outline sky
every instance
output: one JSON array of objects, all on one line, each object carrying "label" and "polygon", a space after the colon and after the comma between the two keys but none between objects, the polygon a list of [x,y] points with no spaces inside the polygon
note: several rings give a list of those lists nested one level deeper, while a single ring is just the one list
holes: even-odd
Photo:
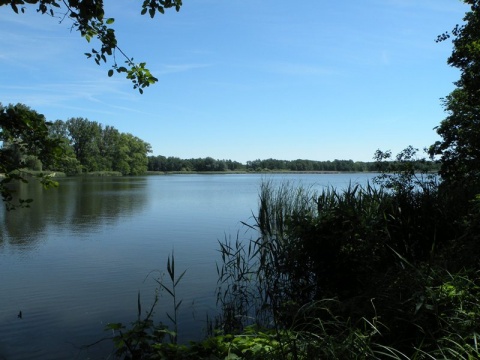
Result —
[{"label": "sky", "polygon": [[[122,75],[107,76],[110,64],[98,66],[83,54],[99,44],[89,43],[71,28],[71,23],[36,13],[35,8],[28,5],[25,14],[16,14],[7,6],[0,7],[0,101],[3,105],[22,103],[43,114],[50,121],[82,117],[136,136],[150,144],[154,155],[200,158],[230,159],[244,163],[250,160],[271,158],[287,160],[304,159],[321,161],[334,160],[372,161],[375,150],[390,150],[395,154],[409,145],[422,149],[440,139],[434,129],[446,116],[440,100],[452,91],[460,73],[446,64],[452,49],[451,42],[435,43],[436,37],[461,22],[468,7],[459,0],[308,0],[300,2],[281,0],[185,0],[180,12],[169,10],[153,19],[140,15],[142,0],[105,0],[105,17],[115,19],[114,26],[120,48],[137,62],[144,62],[159,81],[140,95]],[[123,59],[117,53],[117,61],[120,65]]]}]

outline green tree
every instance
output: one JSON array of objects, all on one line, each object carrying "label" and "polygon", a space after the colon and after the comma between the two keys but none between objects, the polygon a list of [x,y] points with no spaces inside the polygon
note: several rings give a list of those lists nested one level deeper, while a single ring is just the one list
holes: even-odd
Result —
[{"label": "green tree", "polygon": [[72,161],[64,165],[74,166],[75,164],[72,159],[78,160],[77,165],[80,164],[83,169],[88,172],[99,171],[118,171],[125,175],[137,175],[145,173],[147,169],[148,161],[147,155],[151,150],[150,144],[130,134],[120,133],[117,129],[112,126],[103,126],[99,123],[82,118],[70,118],[63,126],[62,122],[55,122],[52,131],[52,135],[57,137],[68,144],[63,143],[66,148],[66,153],[71,155]]},{"label": "green tree", "polygon": [[63,152],[63,154],[61,157],[57,157],[53,163],[47,168],[50,170],[63,172],[69,175],[73,175],[78,174],[82,172],[82,167],[75,154],[73,148],[70,144],[68,133],[68,129],[67,125],[64,121],[60,120],[56,120],[48,126],[49,133],[49,137],[58,141],[59,145]]},{"label": "green tree", "polygon": [[126,147],[125,148],[126,152],[124,154],[123,152],[124,158],[120,161],[128,163],[128,172],[122,172],[123,174],[130,175],[139,175],[143,174],[147,171],[148,165],[148,159],[147,155],[151,152],[151,147],[148,143],[128,133],[126,134],[122,133],[121,137]]},{"label": "green tree", "polygon": [[[58,140],[49,136],[48,123],[43,115],[22,104],[12,105],[5,107],[0,104],[0,139],[2,143],[0,150],[0,173],[4,174],[0,182],[0,192],[4,201],[9,209],[15,208],[18,205],[25,204],[28,199],[21,199],[19,204],[13,204],[13,193],[8,184],[13,180],[19,180],[24,182],[28,182],[28,174],[21,170],[33,164],[35,168],[40,169],[44,166],[48,167],[52,164],[62,155],[63,151]],[[40,174],[36,177],[43,183],[45,187],[55,186],[56,184],[48,175]]]},{"label": "green tree", "polygon": [[151,171],[167,171],[166,168],[166,160],[167,160],[165,156],[160,155],[158,156],[149,156],[148,159],[148,170]]},{"label": "green tree", "polygon": [[[96,38],[100,45],[84,55],[93,59],[99,65],[107,62],[107,57],[114,61],[107,75],[112,76],[115,72],[125,74],[126,78],[132,81],[134,88],[143,94],[143,89],[158,81],[145,66],[146,62],[135,63],[118,45],[115,31],[112,25],[115,19],[105,17],[105,9],[103,0],[0,0],[0,6],[10,6],[15,13],[24,13],[28,7],[35,7],[38,13],[48,15],[59,20],[60,23],[67,21],[72,21],[71,29],[78,31],[88,42]],[[157,13],[163,14],[166,9],[173,8],[179,11],[183,0],[142,0],[140,15],[148,14],[153,19]],[[124,58],[124,65],[119,65],[116,60],[117,53]]]},{"label": "green tree", "polygon": [[448,64],[460,70],[460,79],[455,83],[456,87],[442,102],[448,115],[436,129],[442,139],[431,146],[429,150],[431,157],[440,156],[441,165],[440,174],[447,183],[456,184],[478,184],[480,172],[480,0],[464,0],[465,3],[470,5],[470,10],[465,15],[463,25],[457,25],[451,32],[440,35],[437,41],[443,41],[453,36],[453,50],[451,55],[448,59]]},{"label": "green tree", "polygon": [[85,169],[87,172],[106,170],[102,167],[102,163],[100,149],[100,145],[102,133],[102,128],[101,124],[82,118],[71,118],[66,122],[70,140],[70,143],[73,148],[76,157]]},{"label": "green tree", "polygon": [[116,160],[122,150],[121,146],[122,146],[121,134],[117,129],[112,126],[107,125],[102,129],[99,140],[99,153],[100,157],[101,169],[107,171],[113,170],[115,166]]}]

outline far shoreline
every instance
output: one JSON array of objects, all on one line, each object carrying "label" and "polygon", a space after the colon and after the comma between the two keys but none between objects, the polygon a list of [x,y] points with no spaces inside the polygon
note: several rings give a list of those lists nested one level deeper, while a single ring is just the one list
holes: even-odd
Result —
[{"label": "far shoreline", "polygon": [[255,174],[323,174],[327,175],[334,174],[354,174],[358,173],[373,174],[379,172],[357,171],[308,171],[270,170],[260,171],[148,171],[143,175],[193,175],[198,174],[202,175],[217,174],[221,175],[236,174],[246,174],[244,175]]}]

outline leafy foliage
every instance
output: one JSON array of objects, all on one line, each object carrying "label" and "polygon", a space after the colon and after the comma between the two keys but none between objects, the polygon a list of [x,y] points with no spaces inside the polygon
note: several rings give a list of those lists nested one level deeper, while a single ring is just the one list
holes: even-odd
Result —
[{"label": "leafy foliage", "polygon": [[[23,170],[29,166],[35,170],[42,170],[42,164],[46,166],[53,163],[62,156],[63,151],[58,140],[49,137],[48,128],[49,124],[46,120],[44,116],[22,104],[12,105],[5,107],[0,105],[0,139],[3,143],[0,152],[0,172],[4,176],[0,182],[0,192],[5,203],[8,209],[13,209],[18,206],[28,206],[32,199],[20,199],[18,204],[13,203],[13,191],[8,185],[14,180],[28,182],[29,174]],[[36,176],[45,188],[57,186],[57,184],[48,173],[39,172]]]},{"label": "leafy foliage", "polygon": [[[218,266],[219,280],[218,300],[223,310],[222,330],[239,335],[252,324],[305,335],[301,343],[305,352],[287,352],[293,358],[302,358],[321,339],[324,358],[443,358],[475,358],[479,355],[476,343],[479,309],[473,300],[476,296],[478,260],[473,254],[479,254],[475,229],[477,208],[443,188],[439,188],[435,176],[417,174],[415,170],[416,150],[410,147],[396,157],[396,161],[387,167],[389,172],[378,178],[376,186],[368,185],[364,188],[352,185],[344,191],[326,189],[319,194],[284,184],[276,189],[266,182],[261,187],[259,212],[250,228],[257,231],[258,236],[248,241],[225,241],[219,245],[223,263]],[[458,254],[467,270],[459,268],[459,258],[451,255]],[[389,154],[378,152],[378,159],[390,158]]]},{"label": "leafy foliage", "polygon": [[52,166],[52,170],[60,170],[70,174],[80,173],[84,171],[90,172],[107,171],[119,172],[124,175],[139,175],[145,173],[148,161],[147,155],[151,150],[150,144],[128,133],[120,133],[115,127],[107,126],[82,118],[72,118],[64,122],[58,119],[50,128],[50,136],[60,141],[66,153],[66,157]]},{"label": "leafy foliage", "polygon": [[453,51],[447,62],[460,70],[460,79],[455,83],[456,87],[442,102],[448,115],[437,128],[437,133],[443,138],[430,147],[429,151],[432,157],[438,155],[441,160],[441,176],[447,182],[461,186],[478,184],[480,164],[480,138],[479,133],[480,117],[480,99],[478,95],[480,90],[480,2],[476,0],[464,0],[466,4],[470,5],[470,10],[465,15],[463,25],[457,25],[451,33],[446,33],[439,36],[438,41],[445,41],[453,35]]}]

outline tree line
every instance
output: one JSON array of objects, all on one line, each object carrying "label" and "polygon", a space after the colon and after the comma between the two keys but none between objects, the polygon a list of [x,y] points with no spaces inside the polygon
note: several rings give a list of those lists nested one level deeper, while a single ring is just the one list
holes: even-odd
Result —
[{"label": "tree line", "polygon": [[[399,159],[390,162],[380,161],[364,162],[348,160],[319,161],[298,159],[296,160],[285,160],[271,159],[247,161],[245,165],[237,161],[227,160],[217,160],[211,157],[191,159],[183,159],[172,156],[168,157],[160,155],[158,156],[148,156],[148,171],[174,172],[188,171],[197,172],[222,171],[302,171],[335,172],[368,172],[387,171],[395,166]],[[416,171],[421,171],[425,172],[434,171],[438,171],[439,167],[437,163],[423,159],[419,159],[412,162]]]},{"label": "tree line", "polygon": [[172,172],[189,171],[197,172],[220,171],[245,171],[246,169],[245,165],[239,162],[230,160],[217,160],[211,157],[201,158],[182,159],[174,156],[166,157],[161,155],[157,156],[148,156],[148,171]]},{"label": "tree line", "polygon": [[[2,172],[8,173],[14,170],[25,169],[40,171],[44,170],[63,172],[69,175],[74,175],[89,172],[113,171],[126,175],[140,175],[147,171],[147,154],[152,151],[150,144],[129,133],[123,133],[112,126],[105,126],[97,122],[80,117],[72,118],[66,121],[58,120],[51,122],[46,121],[45,117],[23,104],[0,106],[0,136],[3,143],[0,153],[1,158],[7,160],[2,162]],[[18,130],[18,124],[25,124],[22,128]]]}]

